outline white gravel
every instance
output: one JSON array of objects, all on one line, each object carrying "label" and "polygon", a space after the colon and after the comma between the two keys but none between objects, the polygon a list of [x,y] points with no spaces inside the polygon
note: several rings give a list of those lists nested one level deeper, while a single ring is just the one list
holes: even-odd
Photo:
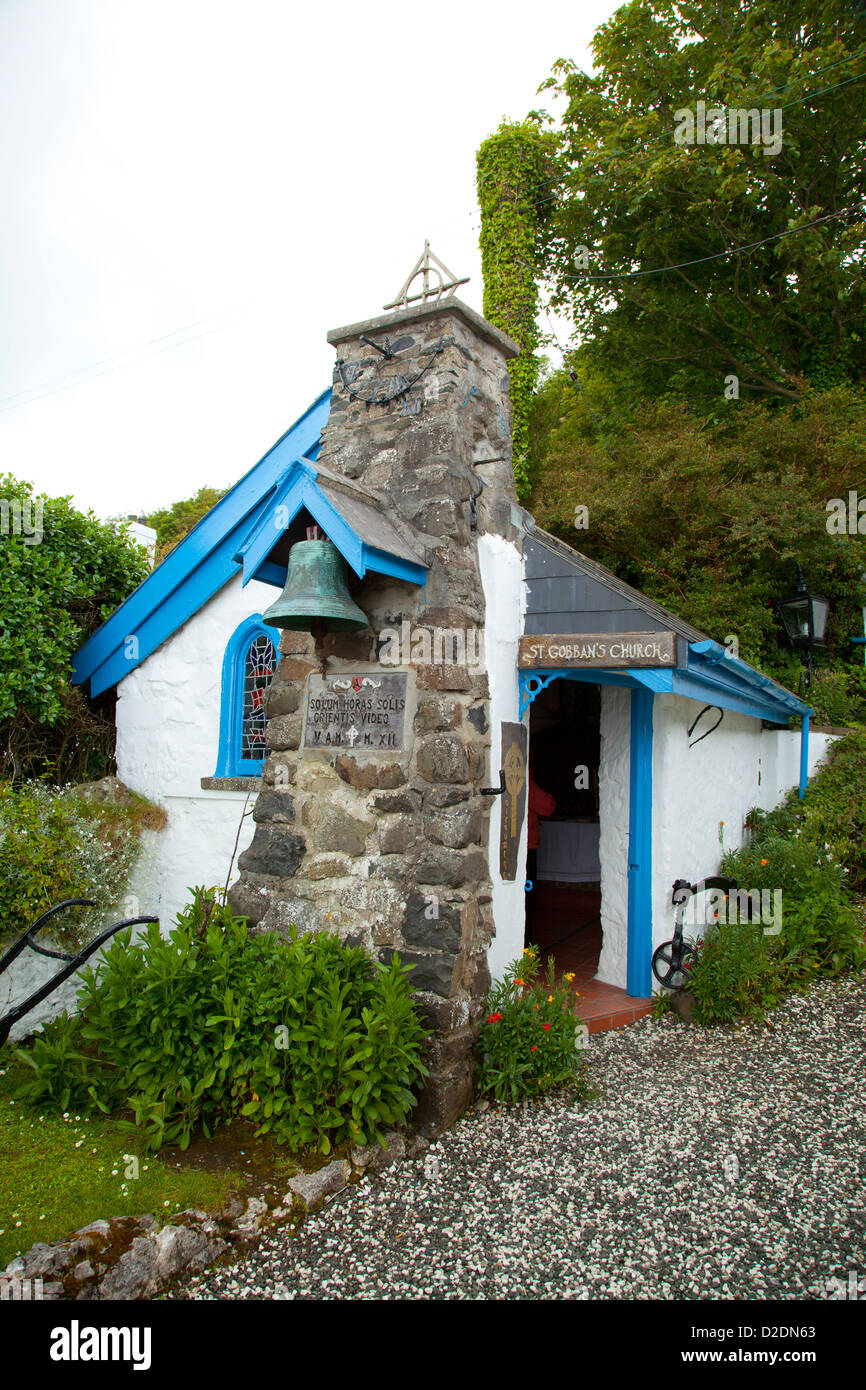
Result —
[{"label": "white gravel", "polygon": [[772,1015],[772,1028],[688,1029],[669,1016],[592,1038],[589,1073],[602,1095],[588,1106],[563,1093],[519,1108],[473,1111],[420,1156],[352,1186],[306,1220],[297,1233],[275,1230],[244,1260],[200,1276],[173,1296],[202,1299],[456,1299],[529,1298],[812,1299],[833,1296],[833,1280],[866,1275],[866,1194],[863,1181],[866,1102],[866,982],[862,976],[819,984],[787,1001]]}]

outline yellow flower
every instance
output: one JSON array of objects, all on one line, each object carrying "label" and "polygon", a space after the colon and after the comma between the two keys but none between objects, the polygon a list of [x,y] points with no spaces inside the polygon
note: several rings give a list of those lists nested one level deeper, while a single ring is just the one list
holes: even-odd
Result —
[{"label": "yellow flower", "polygon": [[563,978],[567,981],[572,982],[575,978],[575,972],[566,972]]},{"label": "yellow flower", "polygon": [[548,1002],[553,1002],[554,998],[552,994],[548,996]]}]

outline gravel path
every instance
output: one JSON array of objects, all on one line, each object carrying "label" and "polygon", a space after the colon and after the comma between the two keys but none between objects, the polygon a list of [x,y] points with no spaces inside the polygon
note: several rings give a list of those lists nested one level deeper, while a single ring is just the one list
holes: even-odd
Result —
[{"label": "gravel path", "polygon": [[669,1017],[598,1036],[591,1041],[591,1075],[602,1096],[583,1108],[563,1094],[514,1109],[473,1111],[419,1157],[355,1184],[307,1219],[297,1234],[273,1232],[244,1261],[200,1276],[175,1295],[184,1298],[443,1298],[804,1299],[833,1297],[833,1277],[846,1284],[855,1269],[866,1297],[866,1194],[863,1181],[866,1102],[866,982],[862,977],[819,984],[776,1010],[771,1028],[687,1029]]}]

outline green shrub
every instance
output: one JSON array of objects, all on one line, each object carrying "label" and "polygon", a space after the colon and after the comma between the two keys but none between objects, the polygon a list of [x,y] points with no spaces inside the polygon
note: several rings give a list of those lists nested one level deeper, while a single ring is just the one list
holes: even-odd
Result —
[{"label": "green shrub", "polygon": [[817,723],[836,726],[866,723],[866,666],[861,665],[837,669],[819,668],[815,671],[813,682],[808,692],[808,702],[813,706]]},{"label": "green shrub", "polygon": [[781,889],[781,931],[768,935],[765,923],[724,923],[709,927],[696,943],[689,964],[689,986],[696,999],[696,1018],[703,1023],[730,1021],[738,1017],[759,1018],[788,990],[801,988],[817,976],[834,976],[866,964],[863,914],[852,897],[852,883],[862,887],[866,870],[866,734],[860,730],[835,743],[800,802],[795,791],[771,812],[751,811],[748,818],[753,837],[748,845],[723,855],[721,870],[743,889],[772,894]]},{"label": "green shrub", "polygon": [[493,986],[488,996],[486,1021],[482,1025],[479,1043],[482,1057],[477,1086],[482,1093],[491,1092],[497,1100],[514,1102],[523,1097],[536,1095],[571,1081],[587,1094],[586,1066],[580,1049],[583,1039],[582,1026],[574,1011],[575,992],[570,988],[573,975],[565,975],[563,984],[556,985],[553,960],[549,959],[545,981],[539,981],[539,963],[535,948],[526,948],[522,957],[509,966],[502,980]]},{"label": "green shrub", "polygon": [[23,1056],[34,1072],[20,1093],[29,1101],[109,1113],[129,1108],[149,1148],[177,1142],[185,1149],[198,1125],[208,1137],[219,1124],[240,1113],[293,1149],[315,1149],[326,1154],[343,1143],[368,1143],[405,1118],[414,1104],[413,1089],[426,1071],[421,1059],[425,1032],[414,1009],[408,977],[395,954],[389,965],[373,963],[360,947],[346,947],[328,933],[282,938],[270,932],[250,937],[244,923],[199,889],[168,938],[154,925],[134,942],[128,932],[115,939],[96,971],[87,970],[79,997],[82,1017],[52,1021]]},{"label": "green shrub", "polygon": [[14,789],[9,783],[0,783],[0,943],[19,934],[49,907],[65,898],[86,897],[96,899],[96,908],[65,911],[50,923],[50,936],[64,947],[76,948],[93,935],[100,923],[121,904],[138,852],[138,832],[143,824],[156,824],[153,818],[162,814],[141,798],[133,797],[130,806],[98,804],[80,798],[73,788],[57,789],[33,782]]},{"label": "green shrub", "polygon": [[4,657],[0,670],[0,775],[16,780],[47,775],[58,782],[100,777],[110,770],[114,744],[113,694],[91,702],[69,685],[73,655],[147,575],[149,566],[144,551],[125,533],[118,533],[112,524],[75,510],[68,499],[34,495],[32,485],[3,473],[0,477],[0,537],[3,563],[0,567],[0,647]]},{"label": "green shrub", "polygon": [[[830,745],[825,759],[807,786],[805,798],[800,801],[795,788],[777,808],[769,812],[751,811],[748,818],[755,847],[776,834],[801,840],[810,846],[817,862],[830,856],[844,867],[847,887],[855,891],[866,891],[866,730],[858,728]],[[724,863],[736,863],[740,850],[726,857]]]},{"label": "green shrub", "polygon": [[759,1019],[777,1002],[781,985],[775,954],[760,924],[737,923],[708,927],[703,938],[699,938],[685,967],[689,972],[689,988],[695,997],[695,1017],[700,1024],[731,1023],[738,1018]]}]

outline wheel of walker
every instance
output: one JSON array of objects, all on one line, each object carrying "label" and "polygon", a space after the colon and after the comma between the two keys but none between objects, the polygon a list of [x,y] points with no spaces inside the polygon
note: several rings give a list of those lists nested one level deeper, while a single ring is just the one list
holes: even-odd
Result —
[{"label": "wheel of walker", "polygon": [[654,952],[652,958],[652,971],[659,983],[669,989],[680,989],[688,980],[686,964],[694,953],[688,946],[682,945],[679,952],[679,961],[675,960],[675,944],[672,940],[661,944]]}]

